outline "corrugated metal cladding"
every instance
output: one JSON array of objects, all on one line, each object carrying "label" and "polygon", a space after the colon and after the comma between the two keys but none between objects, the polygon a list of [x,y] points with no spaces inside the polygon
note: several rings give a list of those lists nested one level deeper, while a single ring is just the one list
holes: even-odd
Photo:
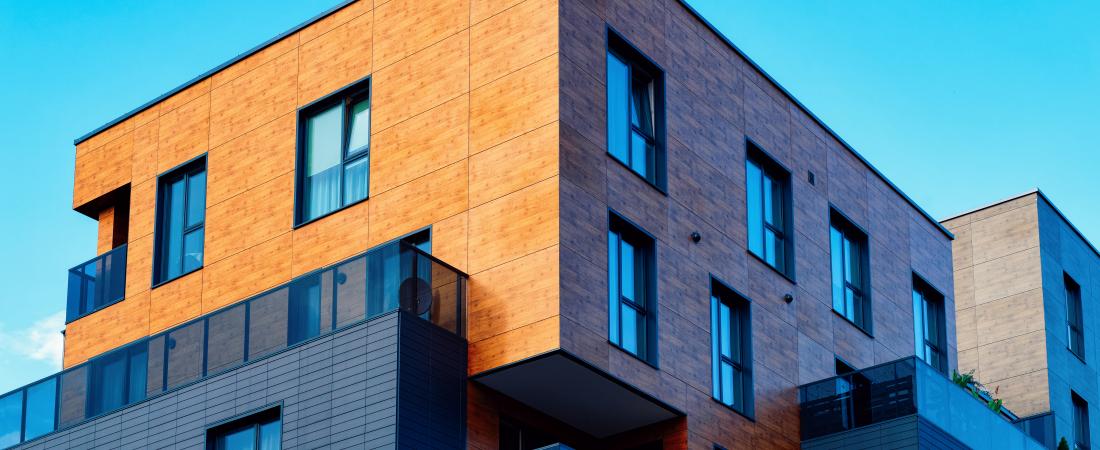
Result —
[{"label": "corrugated metal cladding", "polygon": [[447,331],[405,313],[390,313],[233,370],[14,448],[19,449],[147,449],[151,448],[206,449],[206,429],[220,422],[270,406],[281,405],[284,449],[311,448],[464,448],[465,439],[466,342]]}]

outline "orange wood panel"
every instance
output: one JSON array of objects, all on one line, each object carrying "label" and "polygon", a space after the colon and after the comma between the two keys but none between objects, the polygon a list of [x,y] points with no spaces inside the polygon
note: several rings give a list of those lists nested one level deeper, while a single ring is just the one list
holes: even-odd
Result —
[{"label": "orange wood panel", "polygon": [[211,264],[291,230],[293,217],[293,174],[287,173],[269,182],[215,205],[208,207],[205,225],[206,229],[204,260],[205,264]]},{"label": "orange wood panel", "polygon": [[432,252],[434,256],[462,271],[467,271],[467,257],[468,223],[469,215],[466,211],[451,217],[435,222],[432,226]]},{"label": "orange wood panel", "polygon": [[131,175],[131,184],[151,179],[157,175],[157,167],[159,132],[159,123],[154,120],[149,123],[136,127],[133,133],[133,145]]},{"label": "orange wood panel", "polygon": [[292,50],[296,50],[299,45],[299,33],[295,33],[276,42],[254,54],[216,73],[211,76],[211,89],[216,89],[257,68],[260,67]]},{"label": "orange wood panel", "polygon": [[370,201],[370,245],[375,245],[427,226],[439,220],[458,214],[468,208],[467,190],[468,186],[468,173],[467,162],[463,160],[374,197]]},{"label": "orange wood panel", "polygon": [[482,151],[526,132],[557,120],[558,116],[558,60],[556,55],[546,58],[473,91],[471,95],[471,128],[470,137],[472,154]]},{"label": "orange wood panel", "polygon": [[64,367],[71,367],[97,355],[145,336],[149,333],[149,292],[144,292],[107,307],[102,310],[74,321],[67,326],[64,359]]},{"label": "orange wood panel", "polygon": [[558,177],[554,177],[470,210],[469,229],[469,271],[474,274],[558,243],[559,236]]},{"label": "orange wood panel", "polygon": [[104,145],[121,137],[131,132],[134,126],[134,120],[127,119],[91,137],[77,146],[76,153],[78,157],[93,150],[98,149]]},{"label": "orange wood panel", "polygon": [[153,236],[150,234],[136,239],[131,238],[127,246],[126,288],[125,293],[127,298],[149,290],[152,282]]},{"label": "orange wood panel", "polygon": [[203,271],[201,269],[162,285],[151,291],[149,314],[150,333],[156,333],[199,316],[201,311],[201,297]]},{"label": "orange wood panel", "polygon": [[559,271],[559,248],[557,245],[479,273],[470,279],[468,287],[468,341],[478,341],[558,315],[560,282]]},{"label": "orange wood panel", "polygon": [[87,152],[76,157],[76,163],[74,175],[74,187],[73,208],[77,207],[108,193],[129,182],[131,174],[131,163],[133,144],[133,133],[127,133],[116,139],[107,143],[101,147]]},{"label": "orange wood panel", "polygon": [[471,0],[471,23],[475,24],[484,20],[509,8],[522,2],[524,0]]},{"label": "orange wood panel", "polygon": [[288,281],[292,278],[291,274],[292,252],[292,233],[286,232],[265,242],[205,267],[203,271],[202,313],[206,313],[247,298],[262,291]]},{"label": "orange wood panel", "polygon": [[204,79],[160,102],[160,115],[163,116],[176,109],[201,97],[210,92],[210,79]]},{"label": "orange wood panel", "polygon": [[316,220],[293,231],[293,274],[296,276],[309,271],[335,262],[368,249],[368,230],[369,204],[374,200],[368,200],[349,207],[339,212]]},{"label": "orange wood panel", "polygon": [[470,158],[470,206],[477,206],[528,186],[558,174],[558,126],[556,122],[525,134],[485,151],[478,153]]},{"label": "orange wood panel", "polygon": [[114,208],[110,207],[100,212],[98,219],[97,248],[97,255],[100,255],[112,249],[113,248],[114,226],[115,219],[114,216]]},{"label": "orange wood panel", "polygon": [[203,95],[173,110],[163,113],[159,120],[158,145],[158,174],[166,171],[195,157],[200,155],[208,150],[210,99],[208,93]]},{"label": "orange wood panel", "polygon": [[371,149],[370,195],[377,195],[467,157],[468,139],[469,96],[463,95],[372,136]]},{"label": "orange wood panel", "polygon": [[547,319],[482,340],[470,343],[468,351],[468,374],[475,374],[496,367],[553,350],[559,347],[559,316],[554,316]]},{"label": "orange wood panel", "polygon": [[231,197],[270,181],[277,177],[293,172],[295,164],[296,130],[296,114],[291,112],[253,130],[210,151],[208,157],[208,172],[207,203],[208,207],[222,202]]},{"label": "orange wood panel", "polygon": [[156,193],[157,188],[155,179],[151,179],[131,186],[129,229],[128,237],[131,242],[138,238],[150,235],[154,232]]},{"label": "orange wood panel", "polygon": [[473,26],[471,32],[471,85],[475,88],[550,56],[558,51],[558,12],[556,0],[528,0]]},{"label": "orange wood panel", "polygon": [[304,44],[322,35],[351,20],[372,11],[373,3],[371,0],[361,0],[352,3],[328,16],[306,27],[299,32],[300,43]]},{"label": "orange wood panel", "polygon": [[302,106],[352,82],[365,77],[371,73],[372,31],[372,14],[364,14],[308,42],[303,42],[300,48],[300,72],[298,82],[298,103]]},{"label": "orange wood panel", "polygon": [[469,31],[463,31],[391,65],[377,71],[373,77],[372,110],[372,126],[380,131],[461,95],[469,90]]},{"label": "orange wood panel", "polygon": [[469,27],[469,0],[437,0],[433,1],[413,0],[392,0],[375,8],[374,49],[373,59],[375,67],[379,69],[389,65],[449,36]]},{"label": "orange wood panel", "polygon": [[291,51],[213,90],[211,94],[210,117],[210,147],[216,147],[229,140],[269,122],[296,109],[298,56],[297,51]]}]

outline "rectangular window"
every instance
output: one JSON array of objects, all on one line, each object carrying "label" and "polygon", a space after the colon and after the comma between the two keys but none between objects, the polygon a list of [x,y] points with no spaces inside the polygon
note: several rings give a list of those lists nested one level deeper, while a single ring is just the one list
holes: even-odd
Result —
[{"label": "rectangular window", "polygon": [[869,288],[867,238],[866,234],[834,210],[831,215],[830,240],[832,275],[832,298],[833,308],[836,312],[867,332],[871,332],[871,308],[869,296]]},{"label": "rectangular window", "polygon": [[93,360],[90,365],[90,387],[88,399],[88,417],[98,415],[132,403],[144,398],[146,392],[148,359],[147,342],[142,342]]},{"label": "rectangular window", "polygon": [[516,421],[509,418],[500,417],[499,444],[499,450],[532,450],[541,449],[559,442],[545,433]]},{"label": "rectangular window", "polygon": [[607,57],[607,111],[608,153],[642,177],[659,188],[664,189],[664,91],[662,70],[620,37],[609,31]]},{"label": "rectangular window", "polygon": [[206,161],[204,156],[160,177],[158,183],[157,220],[154,277],[154,284],[159,284],[176,278],[201,268],[203,264],[204,230],[206,199]]},{"label": "rectangular window", "polygon": [[927,283],[914,275],[912,295],[915,339],[915,354],[938,371],[942,373],[947,373],[947,366],[944,297]]},{"label": "rectangular window", "polygon": [[652,363],[655,359],[655,323],[656,289],[654,273],[654,243],[653,238],[612,213],[609,225],[608,241],[609,281],[609,340],[626,351]]},{"label": "rectangular window", "polygon": [[298,166],[296,224],[301,224],[318,218],[367,198],[369,177],[370,107],[369,80],[348,87],[299,111]]},{"label": "rectangular window", "polygon": [[272,408],[211,428],[207,430],[207,450],[279,450],[281,446],[281,421],[279,408]]},{"label": "rectangular window", "polygon": [[1084,346],[1084,339],[1083,308],[1080,287],[1068,274],[1064,274],[1065,295],[1067,308],[1067,333],[1068,349],[1083,360],[1085,359]]},{"label": "rectangular window", "polygon": [[751,327],[748,301],[713,279],[711,285],[711,333],[712,355],[712,397],[722,403],[744,414],[751,414],[752,385],[751,368]]},{"label": "rectangular window", "polygon": [[789,173],[776,162],[768,157],[751,142],[747,144],[746,173],[748,248],[752,253],[777,270],[791,278],[793,274],[793,248],[788,238],[791,234],[791,194]]},{"label": "rectangular window", "polygon": [[1089,449],[1091,444],[1089,415],[1087,402],[1075,393],[1071,391],[1071,398],[1073,406],[1073,420],[1074,444],[1076,449]]}]

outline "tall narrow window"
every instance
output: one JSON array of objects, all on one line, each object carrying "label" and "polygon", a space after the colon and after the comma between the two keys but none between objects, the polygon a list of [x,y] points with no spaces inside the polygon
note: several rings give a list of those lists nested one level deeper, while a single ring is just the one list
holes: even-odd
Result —
[{"label": "tall narrow window", "polygon": [[831,252],[833,309],[838,313],[865,331],[871,332],[871,311],[869,297],[869,288],[867,242],[867,237],[861,230],[834,210],[831,215],[830,244]]},{"label": "tall narrow window", "polygon": [[912,295],[915,339],[915,354],[934,368],[942,373],[947,373],[944,297],[932,288],[929,284],[914,275]]},{"label": "tall narrow window", "polygon": [[751,330],[748,301],[712,279],[711,294],[712,393],[713,398],[745,414],[751,414],[752,383],[751,378]]},{"label": "tall narrow window", "polygon": [[1068,274],[1064,274],[1065,295],[1067,308],[1067,333],[1068,349],[1084,361],[1085,357],[1084,348],[1084,338],[1083,307],[1081,297],[1080,285],[1075,282]]},{"label": "tall narrow window", "polygon": [[281,446],[281,421],[279,408],[273,408],[211,428],[207,432],[207,450],[279,450]]},{"label": "tall narrow window", "polygon": [[653,248],[654,242],[652,238],[619,217],[611,215],[608,237],[609,287],[609,338],[612,343],[644,360],[654,362],[656,288],[654,275]]},{"label": "tall narrow window", "polygon": [[1087,402],[1075,393],[1071,391],[1071,398],[1073,406],[1073,421],[1074,443],[1076,449],[1086,450],[1090,448],[1091,444],[1089,415]]},{"label": "tall narrow window", "polygon": [[664,146],[662,133],[664,125],[663,96],[663,80],[662,71],[639,52],[614,33],[609,32],[607,59],[607,102],[608,152],[614,157],[651,183],[663,189],[664,177]]},{"label": "tall narrow window", "polygon": [[777,163],[769,158],[750,142],[747,147],[746,172],[748,247],[752,253],[777,270],[789,277],[793,275],[792,247],[788,238],[791,233],[791,219],[790,174]]},{"label": "tall narrow window", "polygon": [[154,284],[162,283],[199,269],[203,265],[204,231],[206,200],[206,159],[202,157],[168,173],[160,177],[158,183],[158,194]]},{"label": "tall narrow window", "polygon": [[370,123],[370,93],[368,80],[342,90],[299,111],[298,174],[298,197],[296,216],[296,223],[300,224],[326,215],[338,209],[364,199],[368,196]]}]

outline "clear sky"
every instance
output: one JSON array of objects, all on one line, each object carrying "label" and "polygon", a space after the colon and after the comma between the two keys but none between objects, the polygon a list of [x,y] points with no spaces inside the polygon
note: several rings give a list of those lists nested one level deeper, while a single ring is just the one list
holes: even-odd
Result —
[{"label": "clear sky", "polygon": [[[781,83],[937,219],[1040,186],[1085,234],[1100,242],[1097,174],[1100,170],[1100,44],[1100,2],[969,1],[791,0],[690,0],[693,5]],[[0,389],[1,393],[58,370],[67,269],[95,255],[95,222],[71,211],[74,139],[277,34],[335,5],[339,0],[215,0],[122,2],[0,0],[0,145],[4,165],[0,185],[5,203],[0,228],[0,284]]]}]

